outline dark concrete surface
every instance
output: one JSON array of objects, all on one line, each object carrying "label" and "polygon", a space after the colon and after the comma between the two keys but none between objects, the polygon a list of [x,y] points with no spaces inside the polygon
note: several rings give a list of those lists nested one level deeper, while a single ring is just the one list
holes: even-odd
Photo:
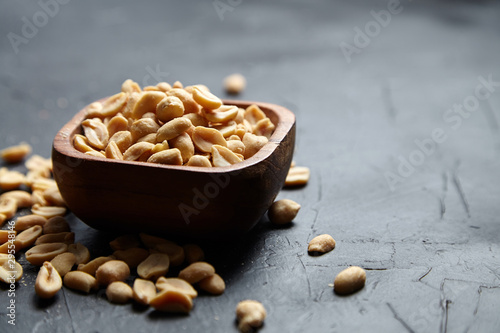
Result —
[{"label": "dark concrete surface", "polygon": [[[221,81],[228,74],[241,71],[248,79],[248,88],[239,98],[281,104],[297,114],[296,162],[311,168],[311,181],[305,188],[282,191],[280,195],[303,204],[300,213],[291,227],[274,229],[266,218],[244,239],[225,245],[205,244],[207,254],[227,283],[227,291],[220,297],[202,296],[195,300],[195,307],[189,316],[166,315],[128,305],[109,305],[102,291],[86,297],[64,288],[53,301],[40,301],[33,293],[37,269],[20,257],[26,272],[16,289],[16,327],[7,324],[7,297],[5,285],[0,292],[0,332],[236,332],[234,311],[237,303],[246,298],[261,300],[269,313],[261,332],[500,332],[500,186],[500,56],[500,3],[492,1],[403,1],[394,8],[389,1],[224,1],[218,12],[211,1],[197,1],[68,1],[46,16],[37,1],[1,1],[0,6],[0,148],[27,140],[37,153],[49,158],[53,136],[82,106],[118,91],[123,80],[131,78],[142,84],[180,80],[186,84],[203,83],[224,98]],[[351,264],[367,269],[367,283],[363,290],[349,297],[337,297],[330,286],[336,274]],[[90,248],[93,255],[108,253],[107,242],[111,237],[90,229],[72,215],[67,216],[79,240]],[[338,241],[335,251],[319,257],[307,255],[307,241],[320,233],[329,233]],[[37,19],[37,31],[22,28]]]}]

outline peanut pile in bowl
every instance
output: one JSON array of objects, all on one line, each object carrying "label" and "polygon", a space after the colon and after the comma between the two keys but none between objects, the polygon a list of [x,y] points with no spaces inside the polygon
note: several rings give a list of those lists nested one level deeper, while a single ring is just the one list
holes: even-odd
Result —
[{"label": "peanut pile in bowl", "polygon": [[85,154],[114,160],[137,161],[170,165],[181,165],[201,167],[222,167],[235,164],[251,157],[267,143],[275,128],[274,124],[257,105],[251,105],[245,109],[232,105],[226,105],[203,85],[184,86],[178,81],[172,85],[164,82],[142,88],[135,82],[129,79],[122,84],[121,92],[101,102],[94,102],[87,108],[88,112],[85,120],[81,123],[83,134],[75,134],[73,141],[74,148]]}]

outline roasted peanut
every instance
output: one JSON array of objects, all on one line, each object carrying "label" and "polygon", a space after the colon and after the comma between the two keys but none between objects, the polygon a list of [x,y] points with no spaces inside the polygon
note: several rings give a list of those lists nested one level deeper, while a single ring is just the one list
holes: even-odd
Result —
[{"label": "roasted peanut", "polygon": [[95,151],[96,150],[92,147],[90,145],[87,138],[85,136],[78,134],[76,134],[73,138],[73,144],[76,149],[81,152],[84,153],[91,151]]},{"label": "roasted peanut", "polygon": [[128,93],[122,92],[112,96],[105,100],[102,104],[102,109],[94,108],[96,109],[88,109],[87,117],[90,118],[97,117],[101,118],[112,117],[122,110],[126,104],[128,99]]},{"label": "roasted peanut", "polygon": [[189,160],[186,165],[189,166],[208,167],[212,167],[212,165],[210,161],[207,157],[200,155],[193,155]]},{"label": "roasted peanut", "polygon": [[128,278],[130,274],[130,270],[128,265],[124,261],[118,260],[111,260],[101,265],[96,271],[96,276],[97,282],[101,285],[108,285],[115,281],[123,281]]},{"label": "roasted peanut", "polygon": [[186,91],[182,89],[176,88],[174,86],[174,88],[166,92],[167,97],[168,96],[174,96],[180,99],[180,100],[183,104],[184,108],[184,113],[196,113],[199,111],[199,107],[195,100],[194,100],[192,95]]},{"label": "roasted peanut", "polygon": [[200,289],[201,289],[211,294],[215,295],[219,295],[223,293],[225,289],[225,283],[223,279],[217,274],[214,274],[214,275],[207,277],[200,281],[198,285],[199,285]]},{"label": "roasted peanut", "polygon": [[156,288],[155,284],[151,281],[138,278],[135,278],[133,286],[133,297],[135,301],[143,305],[149,305],[150,301],[156,296]]},{"label": "roasted peanut", "polygon": [[64,285],[69,288],[83,292],[88,294],[92,290],[97,290],[98,286],[97,280],[91,275],[85,272],[81,271],[71,271],[64,275]]},{"label": "roasted peanut", "polygon": [[62,207],[50,206],[51,207],[46,206],[44,207],[37,204],[33,205],[33,206],[31,210],[33,214],[45,217],[47,219],[49,219],[55,217],[62,217],[66,212],[66,208]]},{"label": "roasted peanut", "polygon": [[1,173],[0,178],[0,189],[6,190],[7,191],[14,190],[18,188],[25,182],[25,175],[17,171],[8,171],[8,170],[3,173]]},{"label": "roasted peanut", "polygon": [[243,155],[244,155],[245,159],[247,159],[251,157],[261,149],[264,145],[268,143],[268,139],[265,137],[261,136],[257,136],[253,134],[249,133],[246,133],[243,137],[242,141],[245,146],[245,151]]},{"label": "roasted peanut", "polygon": [[176,266],[181,265],[184,261],[185,258],[184,249],[178,245],[170,241],[165,241],[167,242],[157,244],[154,246],[154,250],[159,252],[162,253],[168,254],[168,255],[170,259],[170,265],[172,266]]},{"label": "roasted peanut", "polygon": [[160,277],[156,282],[156,288],[161,291],[174,290],[183,293],[192,298],[196,298],[198,296],[198,292],[194,289],[192,285],[182,279],[176,278],[172,278]]},{"label": "roasted peanut", "polygon": [[246,108],[244,115],[245,120],[246,120],[252,125],[256,125],[258,122],[267,118],[265,114],[257,105],[253,104]]},{"label": "roasted peanut", "polygon": [[301,207],[299,204],[292,200],[288,199],[283,199],[273,203],[269,209],[268,214],[269,218],[272,223],[279,224],[286,224],[292,222],[298,213]]},{"label": "roasted peanut", "polygon": [[204,252],[201,247],[195,244],[187,244],[183,246],[183,247],[185,255],[185,258],[188,264],[204,260],[205,256]]},{"label": "roasted peanut", "polygon": [[107,146],[105,150],[106,156],[108,158],[118,160],[123,160],[123,155],[120,149],[114,141],[110,141]]},{"label": "roasted peanut", "polygon": [[218,108],[219,109],[211,110],[203,109],[203,116],[209,121],[213,123],[225,123],[229,121],[234,119],[237,116],[238,112],[238,107],[234,106],[226,105],[224,105]]},{"label": "roasted peanut", "polygon": [[0,155],[5,162],[9,163],[18,163],[23,160],[25,156],[29,155],[31,153],[32,149],[30,145],[26,143],[21,143],[21,144],[14,146],[9,147],[4,149],[0,151]]},{"label": "roasted peanut", "polygon": [[213,266],[205,262],[196,262],[191,264],[179,273],[179,278],[183,279],[192,284],[200,281],[207,277],[211,276],[215,274],[215,270]]},{"label": "roasted peanut", "polygon": [[183,161],[182,157],[181,152],[180,150],[176,148],[171,148],[173,149],[169,149],[161,151],[152,155],[148,158],[147,162],[154,163],[172,165],[182,165],[182,161]]},{"label": "roasted peanut", "polygon": [[106,257],[102,256],[94,259],[85,264],[79,264],[77,268],[78,271],[81,271],[89,274],[93,276],[94,276],[98,268],[103,264],[109,261],[116,259],[114,256],[110,256]]},{"label": "roasted peanut", "polygon": [[310,175],[310,169],[306,167],[295,166],[295,167],[290,168],[285,181],[285,186],[296,186],[305,185],[309,181]]},{"label": "roasted peanut", "polygon": [[192,138],[195,145],[200,151],[205,152],[211,152],[213,144],[214,145],[228,146],[226,141],[220,132],[215,129],[198,126],[194,128]]},{"label": "roasted peanut", "polygon": [[120,132],[116,132],[110,139],[109,142],[115,142],[117,146],[123,154],[133,143],[132,134],[128,131],[118,131]]},{"label": "roasted peanut", "polygon": [[43,226],[43,233],[46,234],[68,232],[70,231],[70,227],[68,223],[64,218],[60,216],[49,218]]},{"label": "roasted peanut", "polygon": [[[0,245],[3,244],[9,240],[9,239],[14,238],[17,234],[18,233],[14,230],[10,231],[11,230],[0,230]],[[8,236],[11,235],[10,237]]]},{"label": "roasted peanut", "polygon": [[222,135],[225,138],[227,138],[236,133],[237,124],[233,121],[227,121],[229,122],[219,125],[215,125],[211,124],[211,128],[217,129]]},{"label": "roasted peanut", "polygon": [[139,84],[134,81],[130,79],[128,79],[124,81],[121,88],[121,91],[127,93],[131,93],[135,92],[140,93],[141,91]]},{"label": "roasted peanut", "polygon": [[109,139],[109,135],[108,131],[106,127],[99,118],[93,118],[91,119],[87,119],[82,122],[82,127],[89,144],[93,147],[99,150],[105,149]]},{"label": "roasted peanut", "polygon": [[50,262],[52,265],[57,271],[61,277],[64,277],[67,273],[71,271],[72,267],[74,266],[76,262],[76,258],[74,254],[70,252],[67,252],[60,254],[53,258]]},{"label": "roasted peanut", "polygon": [[45,244],[36,245],[27,251],[25,254],[26,259],[32,264],[37,266],[41,266],[45,261],[50,261],[58,255],[67,251],[69,245],[62,243],[49,243]]},{"label": "roasted peanut", "polygon": [[132,107],[128,108],[126,107],[123,113],[125,117],[136,119],[140,119],[145,113],[150,112],[155,112],[157,104],[165,97],[165,93],[160,91],[146,91],[139,94],[135,103]]},{"label": "roasted peanut", "polygon": [[15,225],[15,230],[20,231],[25,230],[32,227],[36,225],[42,226],[43,227],[47,221],[47,219],[41,216],[37,215],[28,215],[17,218]]},{"label": "roasted peanut", "polygon": [[69,245],[74,243],[75,235],[73,232],[61,232],[59,233],[53,233],[47,234],[40,236],[36,239],[35,245],[37,245],[45,243],[64,243]]},{"label": "roasted peanut", "polygon": [[124,250],[132,248],[137,247],[140,245],[138,239],[133,235],[124,235],[118,237],[109,243],[110,247],[115,251],[120,250]]},{"label": "roasted peanut", "polygon": [[206,127],[208,126],[208,122],[204,117],[197,113],[187,113],[189,114],[184,114],[182,117],[190,120],[193,126],[202,126]]},{"label": "roasted peanut", "polygon": [[222,106],[222,101],[217,97],[208,91],[200,89],[199,87],[195,86],[194,86],[192,90],[192,95],[194,100],[204,108],[212,110],[217,109]]},{"label": "roasted peanut", "polygon": [[185,132],[168,141],[170,147],[179,149],[179,150],[181,154],[183,163],[184,163],[188,162],[190,158],[194,155],[195,150],[193,142],[190,136]]},{"label": "roasted peanut", "polygon": [[44,158],[38,155],[32,155],[25,163],[25,165],[28,170],[33,171],[48,170],[50,175],[50,173],[52,169],[52,161],[53,160]]},{"label": "roasted peanut", "polygon": [[145,86],[143,89],[143,91],[162,91],[156,86]]},{"label": "roasted peanut", "polygon": [[236,310],[236,314],[238,321],[238,327],[241,332],[249,332],[262,326],[263,322],[267,315],[266,311],[264,307],[260,302],[253,300],[246,300],[238,303]]},{"label": "roasted peanut", "polygon": [[182,117],[178,117],[164,124],[157,132],[157,142],[161,142],[165,140],[170,140],[183,133],[193,125],[190,120],[186,118]]},{"label": "roasted peanut", "polygon": [[225,78],[223,83],[225,89],[228,94],[235,94],[235,95],[240,93],[245,89],[246,85],[246,80],[244,76],[238,73],[237,73],[229,75]]},{"label": "roasted peanut", "polygon": [[140,138],[152,133],[156,133],[160,127],[153,119],[147,118],[143,118],[135,121],[134,121],[130,127],[130,132],[132,135],[133,140],[136,141]]},{"label": "roasted peanut", "polygon": [[153,147],[152,152],[153,154],[166,150],[170,148],[167,140],[165,140],[161,143],[158,143]]},{"label": "roasted peanut", "polygon": [[35,178],[31,185],[31,189],[34,191],[44,191],[48,189],[53,187],[57,187],[57,186],[56,182],[52,179],[44,178]]},{"label": "roasted peanut", "polygon": [[233,152],[234,153],[240,154],[244,155],[245,150],[245,146],[241,140],[239,139],[237,140],[228,140],[227,143],[227,148]]},{"label": "roasted peanut", "polygon": [[157,310],[165,312],[180,313],[189,313],[193,307],[192,298],[185,294],[176,290],[166,290],[161,292],[157,295],[150,301],[150,305]]},{"label": "roasted peanut", "polygon": [[85,264],[89,262],[90,258],[90,253],[87,247],[80,243],[74,243],[76,244],[71,244],[69,245],[67,250],[75,255],[76,259],[76,263],[77,265],[81,264]]},{"label": "roasted peanut", "polygon": [[172,87],[169,83],[165,82],[159,82],[157,85],[157,86],[160,90],[161,91],[166,92],[171,89],[172,89]]},{"label": "roasted peanut", "polygon": [[183,89],[183,84],[179,81],[175,81],[172,87],[174,88]]},{"label": "roasted peanut", "polygon": [[363,288],[365,284],[366,278],[366,273],[364,269],[360,267],[356,266],[352,266],[342,271],[335,277],[334,284],[334,290],[337,294],[341,295],[345,295],[353,293]]},{"label": "roasted peanut", "polygon": [[15,240],[15,247],[16,251],[26,248],[34,244],[39,236],[42,234],[42,227],[38,225],[37,225],[25,230],[18,234]]},{"label": "roasted peanut", "polygon": [[238,156],[226,147],[218,145],[213,145],[211,150],[212,154],[212,162],[214,167],[220,167],[229,166],[231,165],[243,161]]},{"label": "roasted peanut", "polygon": [[131,248],[124,250],[119,250],[114,252],[113,254],[118,260],[122,260],[123,261],[131,268],[135,268],[148,257],[149,253],[148,251],[142,248],[136,247],[135,248]]},{"label": "roasted peanut", "polygon": [[165,123],[175,118],[180,117],[184,114],[184,105],[181,100],[177,97],[173,96],[167,96],[161,100],[158,104],[156,108],[156,115],[159,120]]},{"label": "roasted peanut", "polygon": [[141,278],[150,280],[155,281],[161,276],[165,275],[168,271],[170,262],[168,255],[163,253],[152,253],[143,261],[137,266],[137,273]]},{"label": "roasted peanut", "polygon": [[0,214],[4,215],[6,219],[8,219],[12,218],[15,214],[17,210],[17,202],[14,198],[10,198],[8,197],[1,200],[0,201]]},{"label": "roasted peanut", "polygon": [[258,121],[256,125],[255,125],[253,129],[253,133],[259,136],[263,136],[269,139],[271,136],[275,128],[274,124],[271,122],[269,118],[265,118]]},{"label": "roasted peanut", "polygon": [[106,291],[106,295],[109,301],[113,303],[122,304],[126,303],[133,298],[133,291],[131,287],[127,284],[121,281],[114,281],[107,286]]},{"label": "roasted peanut", "polygon": [[66,205],[66,204],[57,186],[57,185],[51,187],[46,189],[43,193],[43,196],[49,205],[57,206],[62,207]]},{"label": "roasted peanut", "polygon": [[37,295],[42,298],[50,298],[54,297],[57,292],[62,288],[62,281],[61,277],[57,271],[50,263],[51,262],[45,261],[40,269],[35,282],[35,290]]},{"label": "roasted peanut", "polygon": [[20,280],[23,274],[23,269],[21,265],[17,262],[12,254],[6,254],[0,253],[0,282],[4,283],[9,284],[16,282]]},{"label": "roasted peanut", "polygon": [[331,236],[327,234],[323,234],[313,238],[309,243],[308,250],[308,252],[312,252],[325,253],[330,251],[334,249],[336,244],[336,243],[332,236]]},{"label": "roasted peanut", "polygon": [[154,144],[153,144],[146,142],[140,142],[131,146],[124,152],[123,156],[124,160],[133,161],[139,160],[143,160],[146,161],[152,154],[152,149],[154,148]]},{"label": "roasted peanut", "polygon": [[123,131],[127,131],[129,126],[128,121],[122,114],[117,114],[117,115],[110,119],[110,120],[107,125],[108,132],[110,137],[111,137],[118,132]]}]

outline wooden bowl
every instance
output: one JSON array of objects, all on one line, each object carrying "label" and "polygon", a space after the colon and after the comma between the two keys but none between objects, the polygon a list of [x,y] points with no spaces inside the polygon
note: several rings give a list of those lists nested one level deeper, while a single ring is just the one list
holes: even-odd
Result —
[{"label": "wooden bowl", "polygon": [[206,168],[200,167],[174,166],[99,158],[83,154],[74,148],[72,142],[74,135],[83,133],[80,125],[86,116],[86,108],[77,113],[57,134],[53,143],[52,155],[54,178],[67,205],[76,216],[93,228],[117,232],[145,232],[201,239],[241,235],[253,228],[273,202],[284,183],[292,159],[295,140],[295,115],[285,108],[274,104],[231,100],[225,100],[224,103],[244,108],[256,103],[277,127],[267,144],[251,158],[231,166]]}]

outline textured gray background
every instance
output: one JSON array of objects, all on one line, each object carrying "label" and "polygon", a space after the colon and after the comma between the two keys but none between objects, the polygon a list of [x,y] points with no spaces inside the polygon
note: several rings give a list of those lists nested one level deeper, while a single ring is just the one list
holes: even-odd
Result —
[{"label": "textured gray background", "polygon": [[[23,16],[31,20],[42,8],[34,1],[4,1],[0,2],[0,148],[26,139],[38,154],[48,157],[55,132],[86,104],[117,92],[126,78],[153,85],[157,79],[188,84],[203,83],[224,98],[220,80],[234,71],[246,75],[249,87],[239,98],[277,103],[291,109],[297,116],[296,162],[311,167],[311,182],[303,189],[282,191],[280,195],[300,202],[303,208],[290,228],[273,229],[265,217],[255,230],[238,243],[220,246],[206,245],[208,256],[227,283],[226,293],[219,297],[199,296],[189,317],[165,315],[131,306],[110,306],[102,292],[87,297],[65,289],[52,302],[43,302],[34,296],[33,286],[37,269],[26,264],[25,276],[17,287],[17,326],[13,329],[6,322],[6,293],[0,294],[0,332],[148,332],[171,331],[200,332],[235,332],[234,310],[237,302],[248,297],[262,301],[269,313],[262,332],[343,332],[348,331],[407,332],[500,332],[499,196],[500,156],[500,86],[454,129],[442,118],[446,111],[473,94],[480,75],[500,82],[500,4],[492,1],[401,1],[402,10],[347,62],[338,45],[343,42],[353,44],[355,29],[375,20],[369,11],[386,10],[388,1],[236,1],[220,18],[211,1],[72,1],[59,7],[59,11],[15,52],[6,36],[11,32],[22,36]],[[435,128],[441,128],[448,138],[391,191],[384,174],[397,171],[400,156],[407,159],[417,148],[414,141],[430,138]],[[338,272],[352,264],[368,269],[365,289],[349,297],[337,297],[329,286]],[[81,242],[89,246],[93,255],[107,253],[110,235],[101,235],[70,215],[71,224]],[[306,251],[308,241],[319,233],[330,233],[338,241],[335,251],[320,257],[310,257]]]}]

